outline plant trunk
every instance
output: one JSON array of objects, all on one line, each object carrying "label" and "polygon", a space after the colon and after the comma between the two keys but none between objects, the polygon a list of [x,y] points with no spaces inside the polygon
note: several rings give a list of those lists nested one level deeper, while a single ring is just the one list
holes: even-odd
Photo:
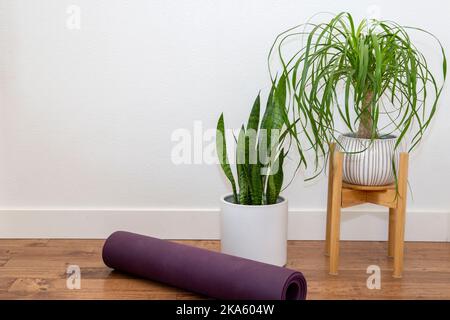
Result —
[{"label": "plant trunk", "polygon": [[[373,129],[372,106],[373,94],[373,90],[368,90],[365,95],[363,102],[362,108],[359,125],[357,135],[358,138],[371,139],[372,137]],[[374,134],[374,138],[376,138],[376,131]]]}]

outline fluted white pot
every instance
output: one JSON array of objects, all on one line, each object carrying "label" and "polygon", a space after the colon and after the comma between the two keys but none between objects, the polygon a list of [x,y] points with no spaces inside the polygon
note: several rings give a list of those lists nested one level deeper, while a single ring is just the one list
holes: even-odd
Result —
[{"label": "fluted white pot", "polygon": [[347,134],[339,136],[337,147],[340,151],[344,152],[343,167],[343,181],[351,184],[371,186],[379,186],[391,184],[395,179],[393,160],[398,171],[399,155],[399,148],[395,148],[397,138],[394,136],[389,136],[382,138],[373,140],[367,139],[357,138],[352,134]]},{"label": "fluted white pot", "polygon": [[259,206],[234,204],[232,195],[227,195],[221,198],[221,252],[245,258],[280,266],[285,266],[287,259],[287,233],[288,211],[288,203],[286,199],[279,197],[278,203],[270,205],[263,205]]}]

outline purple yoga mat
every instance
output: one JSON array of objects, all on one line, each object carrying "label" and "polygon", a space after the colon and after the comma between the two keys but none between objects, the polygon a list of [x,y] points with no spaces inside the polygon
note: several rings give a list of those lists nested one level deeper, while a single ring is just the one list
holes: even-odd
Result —
[{"label": "purple yoga mat", "polygon": [[302,273],[293,270],[207,250],[128,232],[118,231],[109,236],[104,245],[102,254],[104,263],[111,268],[134,275],[164,283],[210,297],[221,299],[278,300],[302,300],[306,298],[307,285]]}]

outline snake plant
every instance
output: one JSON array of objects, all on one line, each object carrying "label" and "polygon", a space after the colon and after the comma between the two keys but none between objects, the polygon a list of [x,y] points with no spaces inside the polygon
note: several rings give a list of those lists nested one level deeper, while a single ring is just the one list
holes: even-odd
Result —
[{"label": "snake plant", "polygon": [[[435,114],[438,101],[441,95],[447,72],[447,61],[442,44],[433,34],[420,28],[403,26],[391,21],[363,20],[357,25],[350,13],[343,12],[332,17],[329,21],[317,24],[309,22],[290,29],[277,36],[269,55],[269,64],[275,57],[280,61],[289,96],[288,101],[299,130],[305,137],[304,142],[308,145],[300,150],[303,157],[304,150],[313,150],[316,170],[322,168],[319,164],[322,157],[328,155],[328,145],[337,140],[337,123],[341,124],[356,137],[374,140],[392,134],[397,136],[396,149],[403,140],[409,141],[409,152],[419,143]],[[439,53],[442,57],[441,64],[441,75],[434,73],[426,57],[416,46],[410,34],[414,32],[421,33],[437,41]]]},{"label": "snake plant", "polygon": [[245,205],[264,205],[276,203],[282,187],[284,178],[283,165],[287,152],[283,146],[285,139],[289,137],[290,129],[283,124],[288,123],[285,107],[286,92],[284,79],[280,79],[279,86],[273,85],[267,101],[266,108],[262,118],[260,118],[260,94],[256,97],[245,127],[243,124],[236,139],[236,180],[228,160],[224,117],[222,112],[217,124],[216,148],[220,164],[225,175],[231,184],[235,203]]}]

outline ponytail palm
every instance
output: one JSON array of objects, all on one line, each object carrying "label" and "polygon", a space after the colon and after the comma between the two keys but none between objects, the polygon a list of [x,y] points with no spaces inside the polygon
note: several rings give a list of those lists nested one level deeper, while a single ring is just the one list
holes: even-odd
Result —
[{"label": "ponytail palm", "polygon": [[[281,62],[283,74],[289,94],[289,103],[298,131],[303,133],[309,146],[314,152],[317,167],[319,157],[327,155],[329,143],[337,140],[336,121],[342,121],[348,131],[359,138],[374,139],[393,134],[397,136],[396,148],[409,133],[410,151],[420,142],[434,115],[446,76],[447,64],[443,47],[436,37],[423,29],[403,26],[391,21],[365,20],[356,25],[350,13],[340,13],[327,22],[318,24],[308,23],[289,29],[278,36],[270,52],[269,59],[276,55]],[[442,60],[440,80],[432,71],[425,56],[414,44],[410,36],[412,31],[422,33],[437,41]],[[293,40],[303,39],[305,43],[292,54],[286,54],[286,47],[291,46]]]}]

